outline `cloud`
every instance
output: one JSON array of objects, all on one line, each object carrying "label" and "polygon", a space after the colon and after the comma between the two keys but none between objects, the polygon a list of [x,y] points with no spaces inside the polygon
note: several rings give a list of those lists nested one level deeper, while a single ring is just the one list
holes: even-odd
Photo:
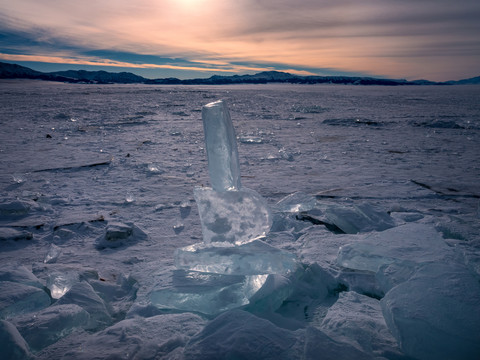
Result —
[{"label": "cloud", "polygon": [[[135,1],[115,0],[71,2],[52,0],[18,0],[0,5],[0,51],[4,53],[37,56],[53,55],[59,58],[66,56],[71,59],[93,59],[144,66],[201,68],[207,71],[252,71],[258,68],[292,69],[298,71],[314,72],[329,69],[336,71],[407,77],[415,76],[424,70],[426,78],[430,73],[439,78],[450,62],[449,78],[468,72],[473,76],[479,70],[472,65],[480,56],[479,24],[480,4],[477,0],[381,0],[301,0],[162,0],[141,0]],[[427,72],[421,62],[430,62]],[[437,56],[443,59],[436,70]],[[238,67],[239,62],[253,66]]]}]

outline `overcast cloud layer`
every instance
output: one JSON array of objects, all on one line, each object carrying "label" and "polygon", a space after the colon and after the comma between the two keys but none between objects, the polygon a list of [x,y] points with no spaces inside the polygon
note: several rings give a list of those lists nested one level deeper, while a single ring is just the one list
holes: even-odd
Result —
[{"label": "overcast cloud layer", "polygon": [[359,74],[414,79],[447,80],[471,77],[480,75],[480,1],[476,0],[316,0],[136,0],[85,0],[81,1],[35,0],[0,0],[0,60],[35,64],[48,63],[95,67],[104,66],[125,69],[151,77],[175,76],[179,77],[208,76],[212,74],[252,73],[264,70],[281,70],[304,74]]}]

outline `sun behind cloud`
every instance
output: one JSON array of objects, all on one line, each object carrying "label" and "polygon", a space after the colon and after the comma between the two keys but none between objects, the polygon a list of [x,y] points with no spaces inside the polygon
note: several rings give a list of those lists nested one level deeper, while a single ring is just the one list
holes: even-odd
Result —
[{"label": "sun behind cloud", "polygon": [[[82,63],[125,63],[141,68],[150,64],[159,68],[158,77],[162,76],[161,69],[170,68],[194,70],[205,68],[204,75],[216,70],[220,72],[252,72],[258,69],[292,70],[298,73],[329,74],[356,74],[415,79],[447,80],[477,76],[480,59],[480,21],[480,3],[476,0],[425,0],[421,2],[401,2],[397,0],[366,0],[361,2],[349,0],[191,0],[107,0],[103,1],[85,0],[80,2],[51,0],[17,0],[0,2],[0,54],[0,59],[17,56],[27,56],[31,59],[55,58],[61,63]],[[121,59],[111,58],[108,54],[125,54]]]}]

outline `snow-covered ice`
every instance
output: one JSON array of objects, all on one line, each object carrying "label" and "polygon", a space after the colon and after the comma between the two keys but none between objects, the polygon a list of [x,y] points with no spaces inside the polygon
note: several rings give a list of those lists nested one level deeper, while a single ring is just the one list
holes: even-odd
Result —
[{"label": "snow-covered ice", "polygon": [[[0,341],[3,357],[14,359],[103,359],[108,358],[163,359],[242,358],[329,359],[479,359],[480,195],[478,187],[480,148],[480,86],[369,87],[318,85],[169,86],[66,84],[21,80],[1,80],[0,85],[0,310]],[[212,187],[201,115],[203,105],[222,98],[228,104],[238,137],[238,162],[232,147],[226,158],[231,170],[219,177],[232,176],[222,188],[250,189],[261,195],[272,225],[253,229],[246,239],[265,233],[261,240],[201,249],[202,225],[193,189]],[[283,263],[259,251],[247,254],[257,266],[276,270],[248,273],[241,248],[258,246],[275,248]],[[197,271],[190,255],[199,248],[202,259],[219,273]],[[162,296],[163,307],[153,306],[151,297]],[[235,220],[233,211],[216,225]],[[232,259],[239,274],[229,274]],[[62,291],[53,287],[66,277]],[[177,269],[181,252],[186,266]]]}]

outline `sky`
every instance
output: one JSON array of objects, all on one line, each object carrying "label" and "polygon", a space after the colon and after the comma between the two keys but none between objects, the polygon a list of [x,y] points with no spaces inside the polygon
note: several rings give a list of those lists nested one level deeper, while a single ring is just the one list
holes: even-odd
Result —
[{"label": "sky", "polygon": [[149,78],[201,78],[215,75],[253,74],[262,71],[278,70],[303,75],[327,75],[370,76],[412,80],[425,79],[436,81],[457,80],[480,75],[480,0],[80,0],[0,0],[0,61],[15,63],[41,71],[54,71],[71,69],[102,70],[115,72],[128,71]]}]

